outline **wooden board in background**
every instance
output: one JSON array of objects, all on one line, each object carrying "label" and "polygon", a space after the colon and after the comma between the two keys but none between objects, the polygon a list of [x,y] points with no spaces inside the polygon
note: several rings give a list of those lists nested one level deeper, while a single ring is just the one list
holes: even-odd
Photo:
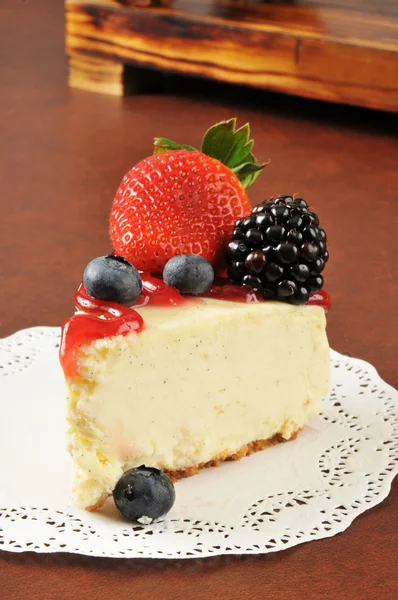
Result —
[{"label": "wooden board in background", "polygon": [[71,86],[105,93],[121,95],[132,89],[139,89],[141,70],[137,70],[137,81],[125,81],[124,66],[130,65],[200,76],[227,82],[274,90],[302,96],[398,112],[398,0],[302,0],[279,2],[263,2],[228,0],[176,0],[167,6],[133,7],[130,0],[66,0],[66,44],[70,69],[69,81]]}]

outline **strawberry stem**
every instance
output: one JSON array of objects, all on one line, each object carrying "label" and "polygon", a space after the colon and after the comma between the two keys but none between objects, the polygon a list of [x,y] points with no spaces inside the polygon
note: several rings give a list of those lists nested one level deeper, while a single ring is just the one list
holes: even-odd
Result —
[{"label": "strawberry stem", "polygon": [[266,163],[260,164],[255,157],[252,152],[254,141],[250,139],[250,127],[248,123],[244,125],[240,128],[236,130],[236,117],[219,123],[209,129],[206,133],[202,141],[201,148],[202,152],[218,160],[231,169],[237,176],[245,188],[250,187],[255,181],[262,170],[266,165]]},{"label": "strawberry stem", "polygon": [[[202,141],[200,151],[209,156],[216,159],[232,170],[245,188],[250,187],[255,181],[262,170],[268,163],[259,163],[252,152],[254,142],[250,137],[250,127],[248,123],[236,130],[236,118],[232,118],[221,122],[211,127],[205,134]],[[190,151],[199,151],[192,146],[180,144],[166,138],[155,138],[154,143],[154,154],[175,150],[183,149]]]},{"label": "strawberry stem", "polygon": [[164,152],[172,150],[177,150],[182,149],[190,151],[198,151],[193,147],[188,145],[184,145],[176,143],[169,139],[160,137],[154,139],[154,154],[158,154]]}]

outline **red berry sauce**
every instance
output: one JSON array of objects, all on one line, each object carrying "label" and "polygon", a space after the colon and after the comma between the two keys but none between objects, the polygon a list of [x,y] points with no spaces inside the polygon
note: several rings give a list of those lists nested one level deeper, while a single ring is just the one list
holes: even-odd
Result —
[{"label": "red berry sauce", "polygon": [[149,304],[153,306],[178,306],[188,302],[197,301],[195,298],[188,296],[183,296],[175,289],[167,285],[162,279],[153,276],[147,273],[141,273],[141,277],[143,285],[143,292],[134,304],[135,309]]},{"label": "red berry sauce", "polygon": [[319,290],[321,291],[311,294],[308,301],[305,305],[317,305],[323,307],[326,313],[330,310],[331,306],[331,299],[329,295],[326,291],[322,290]]},{"label": "red berry sauce", "polygon": [[85,314],[77,313],[62,324],[62,336],[60,350],[60,361],[66,377],[71,378],[78,376],[77,359],[80,347],[94,340],[119,335],[124,335],[134,331],[138,334],[144,327],[144,323],[140,314],[131,308],[111,302],[102,301],[89,297],[82,283],[75,294],[74,298],[76,310],[84,311]]},{"label": "red berry sauce", "polygon": [[[217,278],[213,286],[203,296],[208,298],[212,298],[220,300],[239,302],[252,303],[264,302],[264,299],[260,293],[243,286],[232,284],[225,278]],[[310,295],[309,299],[306,305],[318,305],[324,308],[326,313],[330,309],[331,303],[330,297],[328,293],[322,290],[318,292]]]},{"label": "red berry sauce", "polygon": [[219,300],[248,303],[256,303],[263,302],[264,300],[260,293],[250,289],[251,288],[230,283],[228,279],[224,279],[218,278],[209,290],[202,296]]},{"label": "red berry sauce", "polygon": [[74,378],[79,375],[76,363],[80,347],[94,340],[120,335],[125,335],[131,332],[139,333],[144,327],[143,317],[135,309],[149,304],[153,306],[177,306],[189,302],[200,302],[200,299],[182,296],[178,291],[166,284],[160,279],[145,273],[141,275],[143,283],[143,291],[132,308],[116,303],[98,300],[89,296],[82,283],[75,293],[74,300],[76,310],[84,312],[76,314],[62,324],[62,335],[60,351],[60,361],[66,377]]},{"label": "red berry sauce", "polygon": [[[144,328],[144,321],[140,314],[134,309],[145,306],[177,306],[189,303],[196,304],[201,303],[200,297],[182,296],[178,291],[164,283],[161,279],[142,272],[143,289],[142,293],[136,302],[131,308],[116,303],[98,300],[89,296],[82,283],[75,294],[74,299],[76,309],[83,312],[76,314],[63,323],[60,353],[60,361],[66,377],[71,378],[79,376],[77,365],[77,360],[80,347],[94,340],[120,335],[125,335],[131,332],[140,333]],[[261,294],[242,286],[231,284],[227,279],[218,278],[204,297],[227,301],[251,303],[264,302]],[[310,296],[307,305],[318,305],[323,307],[326,312],[330,309],[331,303],[329,295],[322,290]]]}]

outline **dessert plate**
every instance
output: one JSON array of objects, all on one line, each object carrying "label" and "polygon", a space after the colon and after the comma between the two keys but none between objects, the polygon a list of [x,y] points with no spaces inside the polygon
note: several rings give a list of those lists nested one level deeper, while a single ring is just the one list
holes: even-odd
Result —
[{"label": "dessert plate", "polygon": [[324,399],[321,415],[313,419],[295,440],[257,453],[238,462],[228,462],[176,483],[176,502],[171,512],[162,520],[148,526],[128,524],[119,516],[110,498],[99,513],[89,513],[76,508],[70,501],[71,461],[65,449],[65,386],[58,358],[60,328],[38,327],[21,331],[0,341],[0,470],[2,477],[0,492],[0,549],[9,551],[66,552],[105,557],[188,558],[228,554],[256,554],[277,551],[308,541],[332,536],[348,527],[355,517],[383,500],[388,494],[392,480],[398,469],[398,392],[381,380],[373,366],[363,361],[331,352],[332,384],[329,396]]}]

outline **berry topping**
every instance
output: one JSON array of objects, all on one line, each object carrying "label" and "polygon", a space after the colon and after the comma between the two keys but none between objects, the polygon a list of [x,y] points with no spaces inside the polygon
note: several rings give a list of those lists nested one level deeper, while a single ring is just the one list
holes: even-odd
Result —
[{"label": "berry topping", "polygon": [[229,259],[233,261],[237,261],[245,259],[249,252],[245,243],[238,240],[228,243],[227,254]]},{"label": "berry topping", "polygon": [[107,301],[129,306],[140,296],[142,289],[142,280],[136,268],[123,258],[117,256],[109,255],[94,258],[87,266],[84,272],[83,279],[84,286],[88,294],[92,297],[100,300]]},{"label": "berry topping", "polygon": [[299,263],[292,267],[292,268],[290,272],[295,281],[299,282],[300,283],[305,282],[308,278],[310,274],[310,270],[308,266],[303,263]]},{"label": "berry topping", "polygon": [[261,279],[258,277],[251,275],[245,275],[247,276],[243,277],[242,284],[256,291],[261,290],[262,284]]},{"label": "berry topping", "polygon": [[297,246],[290,242],[286,242],[278,245],[275,251],[275,256],[278,262],[282,264],[295,264],[297,261],[299,253]]},{"label": "berry topping", "polygon": [[[155,138],[155,153],[137,164],[124,177],[115,196],[110,218],[110,235],[116,252],[135,264],[138,269],[158,273],[162,271],[168,260],[175,256],[185,254],[197,254],[207,259],[216,267],[222,262],[235,220],[242,217],[251,209],[245,189],[253,183],[265,165],[257,162],[252,152],[253,145],[248,124],[236,130],[236,118],[220,123],[209,129],[203,138],[200,150],[162,138]],[[243,234],[237,233],[237,239],[243,239]],[[246,224],[241,230],[247,230]]]},{"label": "berry topping", "polygon": [[267,261],[265,256],[263,252],[256,251],[251,253],[247,256],[245,261],[245,265],[249,272],[255,274],[261,273],[265,267]]},{"label": "berry topping", "polygon": [[116,485],[113,495],[116,506],[123,516],[129,521],[135,522],[139,520],[141,522],[147,524],[169,512],[173,505],[175,500],[175,492],[174,487],[169,477],[156,468],[150,468],[143,465],[139,467],[130,469],[123,474]]},{"label": "berry topping", "polygon": [[305,200],[286,195],[268,200],[253,208],[252,213],[237,222],[227,249],[228,277],[232,281],[262,293],[265,299],[275,299],[295,304],[302,304],[308,301],[310,295],[320,291],[324,282],[321,274],[329,257],[326,247],[326,233],[319,225],[319,218],[309,207]]},{"label": "berry topping", "polygon": [[268,283],[273,283],[282,278],[284,272],[282,266],[279,265],[275,263],[270,263],[264,275],[264,280]]},{"label": "berry topping", "polygon": [[295,282],[291,280],[283,279],[278,283],[277,288],[277,296],[283,298],[293,296],[294,294],[297,290],[297,286]]},{"label": "berry topping", "polygon": [[273,244],[277,244],[283,240],[286,235],[286,228],[280,225],[273,225],[266,230],[266,239],[268,243]]},{"label": "berry topping", "polygon": [[194,295],[202,294],[209,290],[214,280],[214,271],[210,262],[201,256],[195,255],[180,255],[169,260],[166,265],[163,272],[163,278],[166,284],[175,288],[182,293]]},{"label": "berry topping", "polygon": [[253,228],[252,228],[248,230],[247,231],[245,235],[245,239],[247,242],[253,246],[260,246],[263,244],[264,240],[263,234],[260,230]]}]

